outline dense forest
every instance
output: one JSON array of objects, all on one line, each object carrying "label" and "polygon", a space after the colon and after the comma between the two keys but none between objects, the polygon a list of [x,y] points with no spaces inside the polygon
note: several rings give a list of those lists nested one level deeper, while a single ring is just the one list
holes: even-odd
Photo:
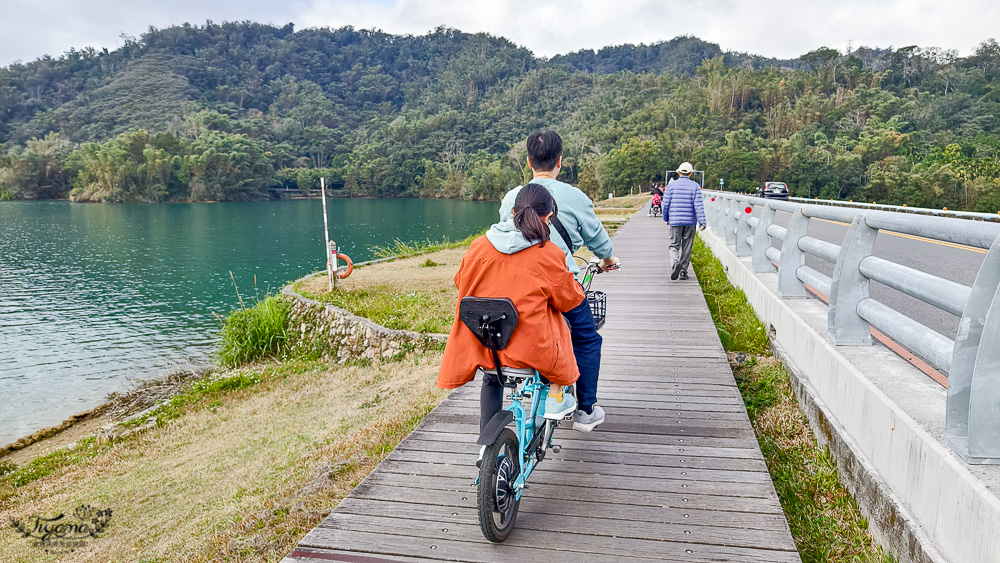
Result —
[{"label": "dense forest", "polygon": [[795,195],[998,212],[1000,200],[1000,44],[987,39],[967,58],[936,48],[817,49],[791,61],[723,51],[719,46],[686,36],[652,45],[624,45],[542,59],[502,38],[442,28],[423,36],[397,36],[352,28],[299,30],[247,22],[214,24],[151,29],[139,38],[125,36],[118,50],[85,49],[0,68],[0,199],[65,198],[103,202],[247,200],[270,197],[272,188],[310,189],[324,176],[332,188],[363,196],[495,199],[525,178],[524,139],[533,130],[552,127],[564,137],[563,177],[595,196],[645,186],[684,159],[705,170],[709,184],[724,178],[728,189],[749,190],[768,180],[786,181]]}]

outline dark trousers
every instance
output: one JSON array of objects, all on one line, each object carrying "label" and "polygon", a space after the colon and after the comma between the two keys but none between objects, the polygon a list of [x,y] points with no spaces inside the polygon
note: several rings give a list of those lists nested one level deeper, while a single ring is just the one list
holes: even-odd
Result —
[{"label": "dark trousers", "polygon": [[[582,303],[564,315],[570,326],[574,352],[580,372],[580,377],[576,384],[576,395],[580,408],[589,407],[595,404],[597,399],[597,389],[601,357],[602,338],[597,332],[595,322],[588,303],[585,298]],[[487,374],[483,380],[480,400],[481,408],[480,431],[484,428],[491,418],[503,408],[503,388],[497,377]]]},{"label": "dark trousers", "polygon": [[574,353],[580,372],[580,376],[576,384],[576,392],[579,408],[589,408],[597,402],[597,390],[601,358],[602,338],[597,332],[596,324],[586,297],[581,304],[563,315],[570,325]]},{"label": "dark trousers", "polygon": [[671,270],[679,263],[681,264],[680,272],[687,274],[697,225],[686,225],[684,226],[670,226],[670,237],[669,254]]}]

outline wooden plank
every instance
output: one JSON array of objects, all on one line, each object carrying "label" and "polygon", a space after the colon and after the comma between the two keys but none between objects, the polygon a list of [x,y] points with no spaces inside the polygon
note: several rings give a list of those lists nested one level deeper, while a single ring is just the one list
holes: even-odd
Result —
[{"label": "wooden plank", "polygon": [[[607,514],[609,518],[628,519],[700,526],[718,526],[731,528],[779,531],[787,529],[781,513],[759,513],[731,510],[726,511],[710,510],[688,507],[674,507],[654,505],[597,502],[589,498],[575,498],[571,499],[553,498],[542,499],[526,492],[526,498],[534,500],[525,503],[520,510],[586,516],[596,513]],[[362,486],[348,498],[363,498],[375,501],[398,502],[408,502],[448,507],[476,509],[475,491],[466,486],[459,490],[439,489],[386,485],[380,482],[377,486]],[[743,501],[737,497],[733,502],[734,507]]]},{"label": "wooden plank", "polygon": [[[574,432],[566,432],[556,436],[556,440],[565,447],[577,447],[612,452],[625,452],[641,454],[675,455],[682,454],[703,457],[730,457],[752,459],[762,459],[759,450],[749,441],[742,447],[707,447],[699,445],[688,446],[678,445],[666,445],[646,443],[633,443],[614,441],[596,442],[585,438],[593,435]],[[443,432],[428,432],[418,428],[410,434],[399,446],[406,447],[413,443],[444,442],[459,444],[471,449],[474,443],[470,441],[470,434]],[[613,439],[619,435],[612,435]]]},{"label": "wooden plank", "polygon": [[[613,518],[602,510],[605,505],[559,502],[551,506],[546,502],[522,502],[520,514],[539,514],[532,521],[533,529],[558,533],[575,533],[593,528],[594,511],[601,510],[600,517],[608,522],[601,528],[601,535],[610,535],[620,538],[658,539],[664,531],[673,536],[695,543],[770,549],[776,537],[782,530],[768,530],[740,527],[727,527],[719,523],[726,521],[722,518],[708,525],[694,525],[682,517],[680,522],[668,522],[636,518],[633,512],[619,510]],[[364,499],[347,498],[338,507],[338,512],[360,515],[374,515],[418,521],[427,520],[433,525],[460,524],[478,526],[478,516],[475,507],[456,507],[410,502],[387,502]],[[583,509],[569,515],[563,509]]]},{"label": "wooden plank", "polygon": [[[539,481],[529,483],[525,498],[573,501],[586,500],[590,502],[631,506],[643,506],[678,509],[683,511],[738,512],[753,514],[781,514],[781,510],[775,510],[775,497],[741,497],[737,499],[715,495],[698,495],[685,492],[675,492],[628,488],[628,486],[655,487],[659,485],[637,479],[626,480],[618,477],[582,473],[561,475],[556,484]],[[393,474],[381,473],[357,487],[386,487],[441,491],[454,491],[463,495],[463,499],[475,504],[475,475],[461,477]]]},{"label": "wooden plank", "polygon": [[[643,476],[613,476],[615,488],[623,490],[643,490],[653,487],[658,492],[694,495],[706,495],[730,498],[735,497],[749,497],[767,499],[777,498],[772,487],[768,487],[769,483],[756,482],[702,481],[683,479],[672,479],[657,483],[648,483]],[[402,486],[392,477],[386,477],[387,474],[412,476],[423,480],[413,483],[429,489],[462,491],[469,493],[476,476],[475,472],[463,473],[454,466],[416,462],[390,460],[386,462],[385,467],[371,482],[390,486]],[[563,472],[543,471],[539,470],[537,481],[533,472],[531,483],[558,485],[576,481],[577,474],[567,471]],[[595,483],[598,477],[592,473],[586,478]],[[437,483],[428,478],[448,478]]]},{"label": "wooden plank", "polygon": [[[520,548],[528,550],[546,549],[554,541],[552,532],[536,529],[533,523],[545,517],[534,513],[526,513],[523,522],[502,545],[489,544],[485,539],[469,540],[480,530],[478,525],[456,523],[441,527],[424,525],[420,522],[405,519],[334,512],[322,525],[308,535],[337,537],[340,533],[367,534],[372,530],[382,530],[377,535],[388,545],[392,545],[403,555],[431,554],[431,546],[460,537],[464,549],[471,551],[484,548],[495,556],[500,552],[504,554],[502,560],[507,560],[506,548]],[[621,538],[605,535],[592,535],[588,529],[575,533],[562,533],[560,551],[609,557],[633,557],[651,560],[696,561],[717,561],[722,557],[749,562],[776,563],[799,560],[795,552],[722,546],[638,538]],[[556,551],[547,551],[542,558],[528,560],[538,560],[546,558]]]}]

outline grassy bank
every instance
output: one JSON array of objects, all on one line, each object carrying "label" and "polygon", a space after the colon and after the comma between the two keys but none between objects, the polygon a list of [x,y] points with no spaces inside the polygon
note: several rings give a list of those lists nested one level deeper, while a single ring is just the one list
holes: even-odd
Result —
[{"label": "grassy bank", "polygon": [[836,467],[827,450],[818,447],[804,415],[799,409],[784,368],[769,352],[769,340],[763,326],[754,314],[743,293],[729,283],[721,266],[699,238],[692,253],[692,261],[723,344],[729,355],[734,374],[796,544],[804,562],[888,562],[893,560],[874,541],[854,501],[840,482]]},{"label": "grassy bank", "polygon": [[[0,459],[0,550],[2,561],[57,561],[6,525],[11,519],[72,513],[81,503],[115,511],[107,532],[67,558],[76,561],[273,561],[281,558],[345,496],[447,395],[435,386],[441,352],[411,354],[396,361],[337,366],[326,358],[306,359],[296,356],[295,331],[273,326],[279,316],[273,302],[268,300],[233,314],[224,333],[232,329],[235,368],[219,368],[206,377],[184,382],[176,394],[156,410],[120,425],[113,432],[79,438],[73,447],[56,450],[17,465]],[[410,284],[392,284],[427,299],[441,279],[449,283],[464,250],[452,248],[393,263],[395,275]],[[370,272],[357,280],[392,282],[390,272]],[[287,345],[273,346],[275,334],[291,333]],[[272,357],[245,365],[246,357]]]}]

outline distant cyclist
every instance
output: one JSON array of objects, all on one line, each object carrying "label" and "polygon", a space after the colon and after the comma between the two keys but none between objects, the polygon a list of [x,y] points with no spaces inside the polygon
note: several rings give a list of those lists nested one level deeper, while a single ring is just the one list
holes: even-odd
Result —
[{"label": "distant cyclist", "polygon": [[[551,238],[565,254],[566,268],[575,275],[580,270],[572,254],[584,245],[600,259],[600,267],[607,270],[620,262],[613,254],[613,246],[609,236],[593,209],[593,204],[589,197],[576,187],[557,180],[562,160],[562,142],[560,136],[551,130],[532,133],[527,140],[528,164],[533,173],[532,183],[545,187],[553,196],[558,208],[557,221],[550,221]],[[574,430],[589,431],[605,421],[605,411],[596,404],[601,355],[602,339],[599,335],[587,300],[581,297],[576,306],[563,314],[571,326],[573,349],[580,372],[576,387],[579,408],[574,415]],[[506,194],[500,205],[500,219],[503,223],[511,218],[515,200],[522,187],[517,187]]]}]

